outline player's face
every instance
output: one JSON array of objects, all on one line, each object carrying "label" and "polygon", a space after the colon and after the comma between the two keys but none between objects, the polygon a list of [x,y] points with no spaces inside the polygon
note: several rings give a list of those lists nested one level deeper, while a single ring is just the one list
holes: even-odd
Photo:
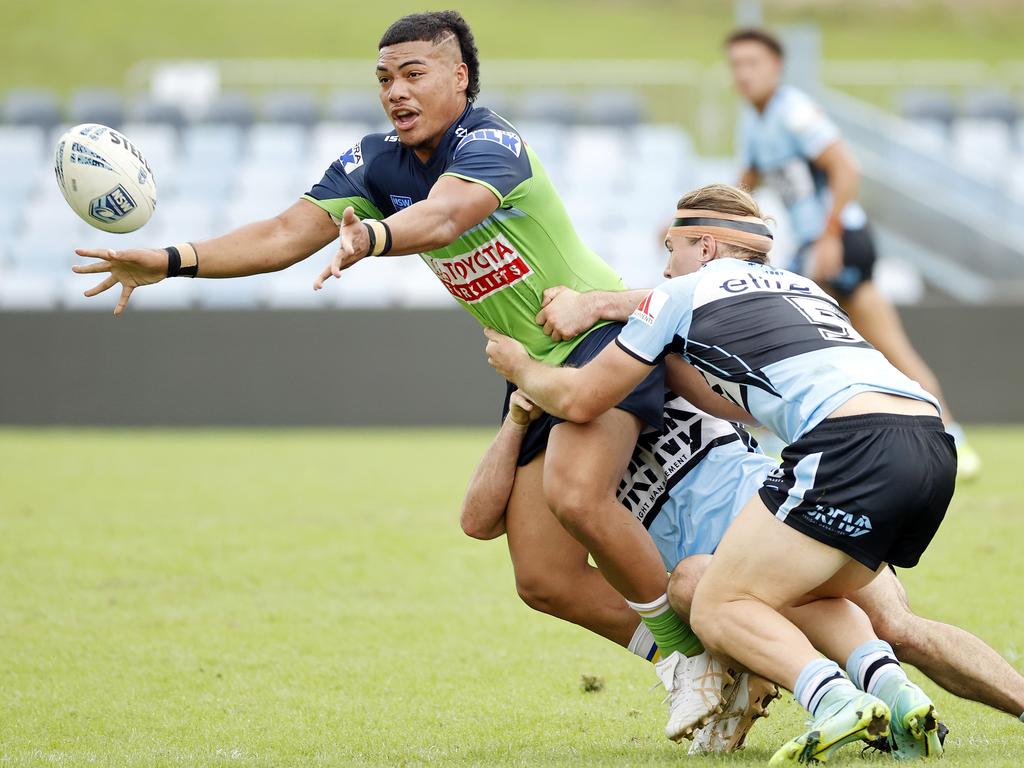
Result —
[{"label": "player's face", "polygon": [[707,260],[706,256],[707,246],[703,237],[691,243],[691,238],[680,234],[674,234],[670,232],[666,237],[665,246],[670,255],[663,275],[668,279],[692,273],[701,268]]},{"label": "player's face", "polygon": [[757,106],[766,103],[779,85],[782,71],[782,60],[770,49],[757,41],[741,41],[730,46],[728,50],[728,58],[735,86],[743,98]]},{"label": "player's face", "polygon": [[435,149],[444,133],[465,107],[465,92],[468,81],[468,68],[460,60],[458,44],[444,43],[436,45],[428,41],[414,41],[380,48],[377,69],[381,104],[396,130],[402,144],[424,152],[428,155]]}]

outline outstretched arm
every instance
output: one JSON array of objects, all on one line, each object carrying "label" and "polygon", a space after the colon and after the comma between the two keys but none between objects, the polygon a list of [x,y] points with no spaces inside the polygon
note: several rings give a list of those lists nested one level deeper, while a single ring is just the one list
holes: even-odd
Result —
[{"label": "outstretched arm", "polygon": [[[431,189],[427,198],[406,208],[383,220],[391,234],[391,248],[380,255],[395,256],[422,253],[449,245],[469,229],[478,225],[498,208],[499,200],[491,190],[484,186],[451,176],[442,176]],[[339,250],[314,284],[315,289],[321,289],[324,282],[332,276],[340,278],[342,272],[370,254],[370,235],[364,223],[357,217],[353,208],[349,207],[344,212],[340,230]]]},{"label": "outstretched arm", "polygon": [[641,362],[613,344],[608,346],[593,360],[581,368],[555,368],[533,360],[519,342],[490,329],[484,329],[488,340],[486,351],[489,363],[508,380],[516,384],[543,410],[559,418],[578,423],[590,421],[622,401],[651,371],[651,365]]},{"label": "outstretched arm", "polygon": [[[219,278],[244,276],[281,270],[311,255],[337,236],[337,227],[326,212],[306,200],[299,200],[285,211],[270,219],[249,224],[220,237],[193,243],[198,259],[198,276]],[[137,287],[158,282],[168,276],[169,256],[164,249],[130,249],[121,251],[82,248],[76,250],[77,255],[100,260],[72,268],[78,274],[110,273],[103,281],[85,292],[85,296],[95,296],[120,283],[122,291],[113,314],[118,315],[124,311],[132,291]]]},{"label": "outstretched arm", "polygon": [[471,537],[484,540],[496,538],[506,532],[505,513],[516,475],[517,459],[530,423],[541,415],[542,411],[520,392],[516,391],[511,395],[509,412],[498,433],[485,453],[471,479],[464,498],[461,515],[461,525],[464,532]]}]

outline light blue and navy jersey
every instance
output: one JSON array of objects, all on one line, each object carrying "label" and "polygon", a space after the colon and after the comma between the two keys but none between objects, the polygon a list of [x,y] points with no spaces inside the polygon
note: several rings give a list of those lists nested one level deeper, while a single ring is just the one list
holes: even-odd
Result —
[{"label": "light blue and navy jersey", "polygon": [[672,570],[679,561],[692,554],[713,554],[730,523],[761,485],[767,473],[778,465],[759,451],[745,431],[725,421],[706,414],[675,394],[667,393],[664,413],[664,429],[659,432],[649,428],[641,434],[617,497],[647,528],[659,551],[667,570]]},{"label": "light blue and navy jersey", "polygon": [[787,443],[792,443],[857,393],[876,391],[922,400],[939,407],[934,397],[899,371],[855,331],[838,303],[807,278],[772,266],[730,258],[716,259],[696,272],[664,283],[641,302],[616,340],[621,349],[644,363],[654,364],[668,353],[678,353],[701,372],[713,389],[738,404]]},{"label": "light blue and navy jersey", "polygon": [[[764,183],[779,194],[786,208],[799,245],[804,246],[818,239],[822,233],[831,207],[830,195],[826,175],[813,165],[813,161],[840,138],[838,129],[829,117],[803,92],[791,86],[784,85],[778,88],[761,113],[752,107],[745,109],[741,124],[741,158],[746,167],[756,170]],[[866,224],[866,217],[860,205],[853,201],[842,211],[842,224],[846,229],[860,229]]]}]

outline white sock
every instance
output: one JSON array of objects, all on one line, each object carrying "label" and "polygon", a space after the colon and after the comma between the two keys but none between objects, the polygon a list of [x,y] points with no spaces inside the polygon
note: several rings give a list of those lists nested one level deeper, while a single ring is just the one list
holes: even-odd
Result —
[{"label": "white sock", "polygon": [[634,654],[648,661],[655,661],[659,650],[653,636],[650,631],[644,623],[640,622],[637,627],[633,636],[628,645],[628,650]]},{"label": "white sock", "polygon": [[835,662],[825,659],[817,659],[807,664],[801,672],[795,686],[794,695],[802,706],[814,715],[826,694],[837,687],[844,686],[853,687],[849,680]]},{"label": "white sock", "polygon": [[667,593],[649,603],[637,603],[627,600],[627,605],[635,612],[643,618],[654,618],[662,615],[666,613],[671,609],[669,605]]},{"label": "white sock", "polygon": [[847,671],[852,682],[861,690],[877,696],[890,680],[907,681],[907,675],[900,665],[891,646],[883,641],[875,639],[864,643],[854,650],[847,662]]}]

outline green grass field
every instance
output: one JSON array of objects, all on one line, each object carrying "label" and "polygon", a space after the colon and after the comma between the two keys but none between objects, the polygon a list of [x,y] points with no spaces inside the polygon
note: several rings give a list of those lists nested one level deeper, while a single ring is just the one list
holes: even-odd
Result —
[{"label": "green grass field", "polygon": [[[0,430],[0,766],[66,766],[619,765],[676,765],[687,758],[661,735],[663,711],[648,664],[580,630],[532,612],[517,600],[503,540],[483,543],[463,538],[456,521],[463,485],[490,435],[481,431],[58,431]],[[972,435],[988,466],[982,481],[959,490],[948,520],[920,568],[905,574],[914,606],[924,615],[959,623],[984,637],[1019,668],[1024,667],[1021,546],[1024,541],[1024,509],[1018,465],[1024,430],[979,429]],[[936,699],[951,729],[945,766],[1019,766],[1024,764],[1024,724],[941,693]],[[748,749],[739,755],[705,759],[696,765],[760,765],[803,721],[788,696],[750,736]],[[606,685],[599,693],[581,692],[580,675],[599,675]],[[861,765],[857,749],[847,749],[833,764]]]},{"label": "green grass field", "polygon": [[[717,62],[722,37],[733,25],[733,3],[722,0],[540,0],[468,0],[435,4],[404,0],[379,5],[349,0],[308,0],[298,5],[288,0],[147,0],[143,3],[83,3],[64,0],[10,3],[0,27],[0,92],[16,86],[39,85],[65,90],[82,85],[123,86],[128,67],[144,58],[288,57],[372,59],[382,30],[401,14],[437,7],[458,7],[473,25],[483,56],[484,85],[488,58],[644,58]],[[770,24],[816,23],[822,27],[825,56],[836,58],[976,58],[988,61],[1020,58],[1024,21],[1023,0],[979,0],[940,3],[935,0],[859,0],[855,3],[832,0],[764,0],[765,16]],[[370,86],[372,73],[368,68],[365,84]]]}]

